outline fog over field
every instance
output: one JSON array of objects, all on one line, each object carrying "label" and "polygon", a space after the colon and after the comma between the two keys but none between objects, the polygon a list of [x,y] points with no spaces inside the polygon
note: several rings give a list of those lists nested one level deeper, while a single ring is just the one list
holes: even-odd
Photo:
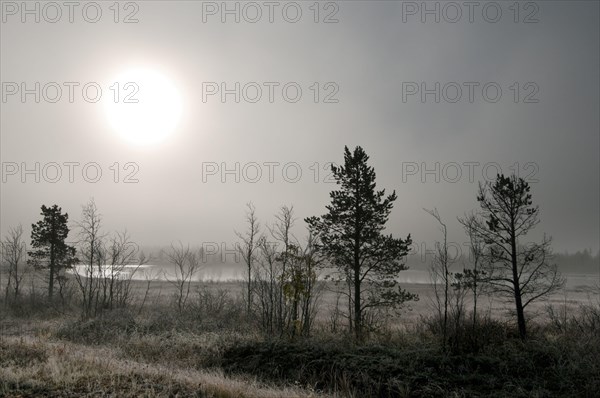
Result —
[{"label": "fog over field", "polygon": [[0,1],[0,397],[381,397],[592,397],[600,391],[600,13],[599,1],[389,1],[385,0],[241,1],[160,0],[80,1]]},{"label": "fog over field", "polygon": [[[243,281],[245,277],[245,270],[243,266],[234,264],[228,265],[208,265],[204,267],[194,276],[193,280],[198,281],[211,281],[220,282]],[[147,264],[142,266],[132,265],[122,272],[123,277],[131,277],[135,280],[144,281],[148,279],[157,280],[163,280],[176,279],[175,271],[169,265],[161,265]],[[427,270],[417,269],[412,269],[402,272],[398,277],[399,282],[403,284],[431,284],[431,278]],[[570,288],[586,286],[593,287],[598,281],[598,274],[569,273],[564,275],[568,277],[566,287]],[[85,265],[81,265],[72,271],[85,274]],[[110,265],[105,268],[110,270]]]}]

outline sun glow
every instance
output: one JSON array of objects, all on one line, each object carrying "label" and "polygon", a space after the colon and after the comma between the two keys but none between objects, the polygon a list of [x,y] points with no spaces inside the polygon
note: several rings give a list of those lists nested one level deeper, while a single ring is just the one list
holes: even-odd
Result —
[{"label": "sun glow", "polygon": [[163,75],[153,70],[147,69],[131,69],[121,74],[111,81],[110,90],[105,102],[108,121],[111,127],[122,137],[128,141],[137,145],[145,145],[157,143],[163,140],[173,132],[181,116],[182,110],[182,104],[181,97],[176,87]]}]

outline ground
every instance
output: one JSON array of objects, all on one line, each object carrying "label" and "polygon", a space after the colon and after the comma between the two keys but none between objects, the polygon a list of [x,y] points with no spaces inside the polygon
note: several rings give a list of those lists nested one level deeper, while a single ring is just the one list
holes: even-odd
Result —
[{"label": "ground", "polygon": [[[477,330],[478,347],[474,352],[466,341],[455,347],[456,352],[442,351],[427,319],[432,315],[432,286],[425,284],[404,285],[407,290],[420,296],[420,300],[407,305],[382,334],[375,336],[363,347],[353,345],[345,334],[331,334],[328,315],[337,297],[327,289],[323,295],[313,337],[299,341],[265,339],[256,328],[256,320],[244,315],[245,307],[238,297],[245,287],[239,282],[193,282],[189,302],[191,311],[179,314],[172,305],[173,285],[163,281],[148,284],[134,281],[135,300],[129,308],[110,311],[94,319],[82,320],[79,315],[75,291],[69,305],[48,307],[41,294],[26,296],[16,309],[5,301],[0,304],[0,396],[44,396],[48,397],[91,396],[269,397],[366,396],[397,397],[440,396],[562,396],[569,390],[573,396],[587,396],[600,387],[592,375],[598,371],[600,316],[599,293],[585,286],[574,286],[530,308],[532,339],[522,343],[514,336],[512,319],[506,310],[511,305],[480,298],[480,311],[492,317]],[[217,314],[204,307],[195,307],[200,292],[209,292],[215,300],[222,296],[222,309]],[[549,319],[545,308],[549,305],[565,316]],[[591,309],[586,318],[574,318],[583,305]]]}]

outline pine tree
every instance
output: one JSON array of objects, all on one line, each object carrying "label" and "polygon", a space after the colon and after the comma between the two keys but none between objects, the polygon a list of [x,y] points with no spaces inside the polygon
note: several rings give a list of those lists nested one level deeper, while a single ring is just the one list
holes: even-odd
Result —
[{"label": "pine tree", "polygon": [[405,240],[382,234],[397,196],[394,191],[391,195],[385,196],[385,190],[377,191],[375,182],[376,176],[374,168],[367,164],[369,157],[361,147],[356,147],[352,154],[345,146],[344,166],[332,166],[332,173],[340,189],[330,192],[331,204],[327,206],[328,213],[320,217],[311,217],[306,219],[310,230],[320,241],[320,249],[331,265],[337,268],[336,282],[346,282],[347,286],[349,329],[359,341],[364,339],[365,323],[369,311],[384,307],[397,307],[405,301],[418,298],[399,287],[397,279],[399,272],[406,269],[403,259],[408,253],[411,242],[410,234]]},{"label": "pine tree", "polygon": [[539,206],[533,205],[530,185],[524,180],[513,175],[509,176],[499,175],[494,183],[488,182],[480,185],[477,198],[482,211],[471,223],[472,233],[486,245],[485,282],[496,292],[514,301],[520,337],[524,339],[527,335],[526,321],[524,310],[532,302],[546,296],[562,287],[564,282],[555,264],[549,262],[551,240],[545,237],[540,243],[523,243],[524,238],[539,222]]},{"label": "pine tree", "polygon": [[68,222],[68,213],[61,214],[61,208],[56,205],[49,207],[42,205],[41,207],[43,219],[32,225],[31,242],[31,246],[34,250],[28,252],[30,264],[38,268],[46,268],[49,270],[48,285],[48,298],[52,299],[54,291],[54,283],[58,276],[61,270],[71,267],[75,261],[75,248],[66,244],[65,241],[69,233]]}]

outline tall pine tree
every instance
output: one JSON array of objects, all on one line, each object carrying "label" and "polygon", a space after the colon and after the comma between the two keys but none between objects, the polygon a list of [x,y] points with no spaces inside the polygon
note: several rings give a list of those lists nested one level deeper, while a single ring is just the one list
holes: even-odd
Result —
[{"label": "tall pine tree", "polygon": [[385,190],[377,191],[375,181],[376,175],[374,169],[367,164],[369,157],[359,145],[352,153],[345,147],[344,166],[332,166],[332,173],[340,189],[330,192],[331,204],[326,206],[328,213],[320,217],[312,217],[305,219],[311,232],[320,238],[320,249],[331,265],[337,267],[336,281],[347,283],[349,329],[359,341],[363,339],[369,311],[384,307],[396,307],[416,296],[405,291],[398,284],[397,278],[400,271],[407,269],[403,260],[406,255],[412,242],[409,234],[405,240],[382,234],[397,196],[394,191],[391,195],[385,196]]},{"label": "tall pine tree", "polygon": [[43,219],[32,225],[31,241],[31,245],[34,250],[28,252],[30,264],[38,268],[45,268],[49,270],[48,285],[48,298],[52,299],[54,291],[54,283],[58,276],[61,270],[71,267],[75,261],[75,248],[71,246],[67,245],[65,241],[69,233],[68,222],[68,213],[62,214],[61,208],[56,205],[49,207],[42,205],[41,207]]}]

